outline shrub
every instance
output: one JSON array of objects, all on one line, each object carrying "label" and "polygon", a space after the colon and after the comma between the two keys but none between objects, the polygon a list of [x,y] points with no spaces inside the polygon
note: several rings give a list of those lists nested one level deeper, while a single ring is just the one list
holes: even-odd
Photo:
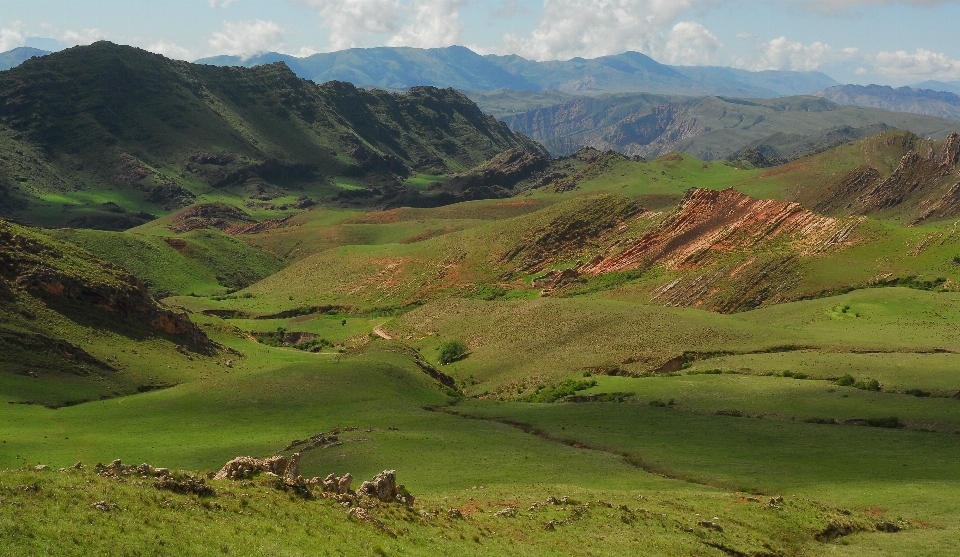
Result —
[{"label": "shrub", "polygon": [[895,415],[890,417],[880,418],[871,418],[867,419],[867,424],[872,427],[889,428],[901,428],[905,426]]},{"label": "shrub", "polygon": [[525,401],[543,403],[550,403],[575,394],[578,391],[588,389],[597,385],[596,380],[584,380],[566,379],[558,385],[549,387],[539,386],[536,392],[520,399]]},{"label": "shrub", "polygon": [[442,342],[438,349],[439,351],[439,360],[440,364],[444,365],[452,363],[461,359],[467,354],[467,346],[462,340],[456,339],[453,339]]},{"label": "shrub", "polygon": [[835,384],[839,386],[853,386],[856,382],[855,378],[849,374],[845,374],[845,375],[835,380]]},{"label": "shrub", "polygon": [[876,392],[878,392],[881,390],[881,386],[879,382],[875,379],[869,379],[864,381],[858,381],[854,383],[853,387],[858,389]]}]

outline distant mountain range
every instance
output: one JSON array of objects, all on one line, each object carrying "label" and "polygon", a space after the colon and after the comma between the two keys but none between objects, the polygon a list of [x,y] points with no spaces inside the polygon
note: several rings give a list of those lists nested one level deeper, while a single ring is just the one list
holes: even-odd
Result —
[{"label": "distant mountain range", "polygon": [[18,47],[6,52],[0,53],[0,71],[16,67],[25,61],[36,56],[43,56],[51,53],[49,51],[28,47]]},{"label": "distant mountain range", "polygon": [[[960,96],[954,92],[906,87],[894,88],[888,86],[872,85],[865,86],[855,85],[838,85],[813,94],[840,104],[880,108],[887,110],[928,115],[960,120]],[[949,83],[935,82],[926,82],[933,84],[949,87]]]},{"label": "distant mountain range", "polygon": [[960,122],[945,118],[891,111],[873,107],[846,106],[813,96],[796,96],[773,99],[746,99],[721,96],[690,97],[641,93],[573,96],[550,92],[495,91],[468,93],[483,111],[499,118],[513,130],[521,132],[542,143],[555,156],[568,155],[584,147],[621,152],[629,156],[655,157],[674,151],[684,151],[704,160],[743,156],[745,152],[755,165],[776,164],[818,152],[892,128],[905,129],[921,136],[941,139],[953,132],[960,132]]},{"label": "distant mountain range", "polygon": [[766,98],[809,93],[836,85],[836,81],[823,73],[775,71],[752,72],[730,68],[663,65],[642,53],[632,52],[592,59],[576,58],[565,61],[536,62],[517,56],[480,55],[464,47],[452,46],[444,48],[423,49],[404,47],[358,48],[300,58],[276,53],[268,53],[245,59],[234,56],[222,56],[200,59],[195,63],[222,66],[254,66],[283,61],[300,77],[320,83],[332,80],[348,81],[357,85],[396,89],[405,89],[415,85],[428,85],[466,90],[490,91],[501,89],[541,91],[550,90],[582,94],[591,94],[640,91],[663,94],[702,95],[720,95]]}]

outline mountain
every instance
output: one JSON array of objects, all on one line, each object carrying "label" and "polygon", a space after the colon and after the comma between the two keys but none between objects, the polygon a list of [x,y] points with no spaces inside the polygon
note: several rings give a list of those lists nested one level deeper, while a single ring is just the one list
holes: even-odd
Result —
[{"label": "mountain", "polygon": [[[567,155],[587,146],[601,150],[613,149],[629,156],[655,157],[681,150],[705,161],[735,156],[749,149],[760,152],[771,162],[789,160],[831,148],[845,142],[864,138],[889,128],[907,129],[919,135],[942,138],[954,131],[960,131],[960,123],[949,119],[869,108],[840,105],[822,98],[803,96],[750,100],[718,96],[690,97],[647,94],[631,94],[567,97],[552,105],[542,96],[519,97],[514,93],[498,92],[483,95],[471,94],[485,111],[487,106],[498,107],[509,127],[543,143],[553,155]],[[520,113],[525,102],[536,107]]]},{"label": "mountain", "polygon": [[48,51],[30,47],[18,47],[0,54],[0,71],[9,69],[17,66],[29,59],[36,56],[44,56],[51,53]]},{"label": "mountain", "polygon": [[375,205],[385,199],[429,196],[429,192],[410,191],[400,182],[419,173],[440,174],[468,170],[509,149],[538,152],[542,148],[479,110],[474,103],[452,89],[416,87],[404,94],[362,90],[340,80],[319,85],[298,78],[283,62],[246,69],[179,62],[135,48],[100,42],[31,60],[0,74],[0,147],[6,155],[0,162],[1,214],[48,225],[112,229],[129,228],[198,201],[246,202],[255,208],[285,210],[322,199],[351,204]]},{"label": "mountain", "polygon": [[949,90],[936,90],[905,87],[895,88],[877,85],[862,86],[858,85],[840,85],[822,90],[812,94],[831,100],[839,104],[880,108],[893,111],[921,114],[960,120],[960,95]]},{"label": "mountain", "polygon": [[590,93],[641,91],[669,94],[771,97],[809,93],[837,84],[834,80],[819,72],[749,71],[714,67],[677,67],[661,64],[641,53],[631,52],[591,59],[575,58],[570,60],[537,62],[515,55],[480,55],[460,45],[442,48],[424,49],[404,47],[355,48],[331,53],[321,53],[301,58],[269,52],[245,59],[233,56],[220,56],[196,60],[201,64],[249,67],[283,61],[300,77],[320,83],[331,80],[349,81],[359,86],[404,89],[418,85],[429,85],[467,90],[488,91],[507,89],[538,91],[552,89],[570,93]]},{"label": "mountain", "polygon": [[926,80],[926,81],[911,85],[909,86],[914,89],[927,89],[937,91],[945,91],[960,94],[960,81],[956,81],[946,82],[934,80]]}]

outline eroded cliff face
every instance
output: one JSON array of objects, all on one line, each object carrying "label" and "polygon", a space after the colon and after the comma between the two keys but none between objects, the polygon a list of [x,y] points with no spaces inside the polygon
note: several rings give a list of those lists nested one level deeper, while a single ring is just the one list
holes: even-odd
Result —
[{"label": "eroded cliff face", "polygon": [[960,215],[960,173],[957,168],[960,157],[960,135],[953,133],[942,142],[922,141],[917,138],[910,145],[904,145],[906,151],[891,174],[885,178],[878,169],[868,165],[862,165],[838,176],[824,185],[818,199],[813,205],[814,210],[845,214],[901,214],[909,224],[915,225],[928,221],[950,218]]},{"label": "eroded cliff face", "polygon": [[203,331],[184,314],[176,312],[162,306],[152,298],[143,283],[119,267],[100,260],[78,248],[61,243],[25,228],[0,220],[0,280],[11,295],[24,290],[71,300],[127,318],[143,322],[166,333],[180,335],[195,345],[209,346],[213,344]]},{"label": "eroded cliff face", "polygon": [[720,191],[693,189],[688,192],[676,213],[657,228],[625,248],[616,248],[595,258],[583,270],[584,274],[596,274],[662,265],[669,270],[693,269],[720,262],[727,253],[747,254],[783,246],[793,255],[808,255],[844,244],[860,220],[826,217],[805,209],[798,203],[756,199],[730,189]]}]

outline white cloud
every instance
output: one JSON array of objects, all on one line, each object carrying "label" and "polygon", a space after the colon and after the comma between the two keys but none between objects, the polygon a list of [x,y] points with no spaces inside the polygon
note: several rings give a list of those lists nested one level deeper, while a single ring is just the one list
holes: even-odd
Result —
[{"label": "white cloud", "polygon": [[218,0],[208,0],[208,5],[212,8],[225,8],[229,6],[235,2],[235,0],[221,0],[218,4]]},{"label": "white cloud", "polygon": [[535,30],[527,37],[519,37],[509,34],[504,37],[506,51],[514,52],[535,60],[566,59],[578,56],[593,57],[619,53],[629,50],[636,50],[655,56],[661,54],[667,41],[663,33],[678,17],[692,7],[707,3],[711,0],[544,0],[543,16]]},{"label": "white cloud", "polygon": [[190,61],[195,58],[188,49],[181,47],[175,43],[163,41],[159,41],[144,48],[151,52],[157,53],[169,58],[180,60]]},{"label": "white cloud", "polygon": [[70,45],[87,45],[102,39],[106,36],[98,29],[94,28],[86,28],[80,31],[67,30],[61,33],[60,38],[61,41]]},{"label": "white cloud", "polygon": [[914,7],[931,7],[946,4],[958,3],[958,0],[793,0],[793,3],[803,8],[812,10],[828,16],[835,15],[857,8],[872,8],[890,5],[904,5]]},{"label": "white cloud", "polygon": [[464,4],[464,0],[412,0],[409,5],[412,18],[400,29],[398,33],[387,41],[387,46],[406,46],[424,48],[448,46],[459,42],[464,25],[459,18],[459,11]]},{"label": "white cloud", "polygon": [[24,24],[20,21],[14,21],[9,28],[0,28],[0,52],[5,52],[24,45],[27,40],[23,34]]},{"label": "white cloud", "polygon": [[724,45],[709,31],[701,23],[687,21],[677,23],[671,30],[663,51],[663,62],[679,65],[709,65],[714,63],[714,53]]},{"label": "white cloud", "polygon": [[883,51],[871,57],[875,71],[885,76],[898,78],[960,79],[960,60],[955,60],[942,53],[934,52],[919,47],[913,54],[902,50],[893,52]]},{"label": "white cloud", "polygon": [[858,67],[854,72],[855,75],[865,75],[869,72],[866,68],[862,67]]},{"label": "white cloud", "polygon": [[302,4],[320,8],[321,25],[330,29],[330,46],[334,51],[361,46],[363,39],[372,34],[396,33],[400,26],[398,20],[404,6],[397,0],[298,0]]},{"label": "white cloud", "polygon": [[276,23],[272,21],[257,20],[253,22],[238,21],[234,22],[223,21],[223,29],[212,34],[208,42],[216,54],[238,55],[245,58],[255,54],[272,50],[280,50],[283,46],[284,30]]},{"label": "white cloud", "polygon": [[757,57],[751,60],[740,58],[735,61],[736,66],[754,71],[771,70],[811,71],[819,69],[823,63],[849,59],[858,54],[858,49],[850,47],[838,50],[825,43],[819,41],[806,45],[798,41],[790,41],[784,36],[769,41],[757,40]]}]

